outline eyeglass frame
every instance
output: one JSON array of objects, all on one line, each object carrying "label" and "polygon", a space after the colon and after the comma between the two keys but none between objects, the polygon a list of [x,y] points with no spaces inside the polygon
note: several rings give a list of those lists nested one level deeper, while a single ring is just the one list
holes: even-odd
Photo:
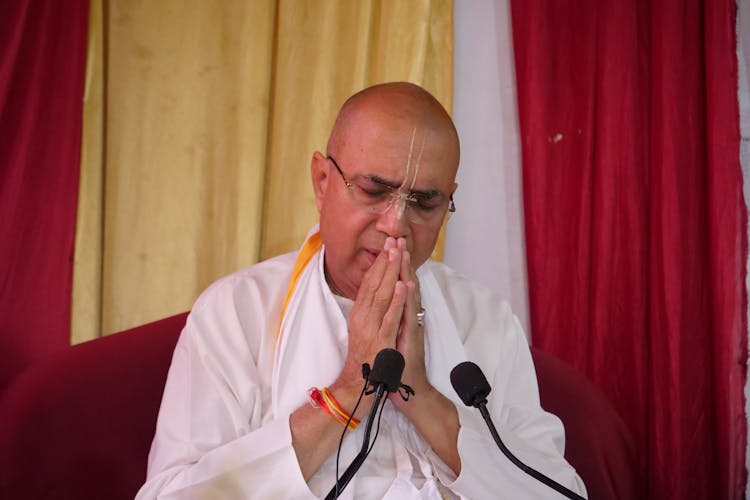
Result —
[{"label": "eyeglass frame", "polygon": [[[390,189],[389,195],[393,198],[403,200],[405,203],[406,207],[411,208],[409,204],[417,201],[412,192],[402,193],[397,191],[399,189],[389,186],[384,186]],[[348,179],[339,165],[332,155],[326,153],[326,159],[330,160],[342,178],[346,187],[351,190],[357,187],[352,181]],[[452,193],[448,197],[449,204],[446,213],[449,215],[456,212],[456,207]],[[387,209],[383,213],[387,212],[396,200],[390,202]]]}]

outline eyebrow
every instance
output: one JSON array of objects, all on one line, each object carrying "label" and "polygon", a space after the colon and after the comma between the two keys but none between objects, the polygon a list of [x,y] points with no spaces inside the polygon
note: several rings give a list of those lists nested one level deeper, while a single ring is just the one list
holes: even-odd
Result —
[{"label": "eyebrow", "polygon": [[[375,183],[389,188],[395,190],[401,187],[402,183],[387,180],[375,175],[363,175],[363,177]],[[411,195],[415,195],[424,198],[429,199],[444,195],[442,192],[436,189],[429,189],[425,190],[412,190],[408,191]]]}]

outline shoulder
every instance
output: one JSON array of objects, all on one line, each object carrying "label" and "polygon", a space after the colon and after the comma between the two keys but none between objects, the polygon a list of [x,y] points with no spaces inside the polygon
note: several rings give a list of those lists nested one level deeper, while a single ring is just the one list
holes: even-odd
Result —
[{"label": "shoulder", "polygon": [[498,294],[446,265],[435,261],[429,261],[424,265],[426,273],[430,273],[437,283],[445,302],[447,308],[468,353],[473,359],[485,361],[484,365],[490,366],[494,364],[490,358],[496,358],[501,351],[506,355],[515,355],[518,349],[528,349],[526,336],[518,320],[507,301]]},{"label": "shoulder", "polygon": [[178,343],[179,347],[204,353],[200,356],[211,358],[216,368],[240,365],[245,366],[255,366],[264,360],[264,353],[271,348],[280,310],[297,253],[291,253],[272,258],[226,276],[213,283],[201,294],[192,307]]},{"label": "shoulder", "polygon": [[429,260],[423,266],[435,279],[450,308],[455,310],[454,317],[460,317],[481,315],[506,316],[512,317],[513,313],[507,301],[495,292],[448,266],[437,261]]},{"label": "shoulder", "polygon": [[199,311],[218,301],[225,304],[228,299],[234,302],[245,302],[249,297],[263,301],[285,290],[296,258],[296,252],[291,252],[258,263],[223,277],[208,286],[197,299],[192,309],[193,313]]}]

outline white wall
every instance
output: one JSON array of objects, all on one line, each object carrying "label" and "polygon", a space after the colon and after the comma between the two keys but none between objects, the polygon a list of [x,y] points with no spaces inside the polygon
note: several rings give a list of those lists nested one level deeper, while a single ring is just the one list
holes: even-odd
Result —
[{"label": "white wall", "polygon": [[459,187],[455,197],[457,210],[448,223],[445,250],[445,261],[454,268],[497,292],[507,299],[528,334],[528,306],[520,168],[520,151],[509,4],[507,0],[457,0],[454,5],[455,21],[454,64],[454,98],[453,115],[461,142],[461,161],[457,180]]}]

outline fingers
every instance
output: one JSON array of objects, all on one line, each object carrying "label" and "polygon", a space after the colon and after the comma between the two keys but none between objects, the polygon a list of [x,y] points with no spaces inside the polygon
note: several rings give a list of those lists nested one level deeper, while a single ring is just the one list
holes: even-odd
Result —
[{"label": "fingers", "polygon": [[387,253],[388,259],[387,266],[377,287],[371,297],[371,307],[375,316],[381,316],[387,310],[393,299],[396,284],[399,278],[402,256],[400,251],[396,248],[389,248],[380,253]]},{"label": "fingers", "polygon": [[417,329],[416,316],[421,307],[418,279],[411,265],[411,253],[406,249],[406,239],[389,237],[385,240],[383,248],[366,274],[359,289],[349,322],[353,319],[358,331],[367,336],[377,335],[384,343],[394,342],[399,332],[405,330],[411,332]]},{"label": "fingers", "polygon": [[409,327],[413,322],[416,326],[416,314],[421,308],[421,300],[419,284],[416,274],[411,266],[411,254],[405,247],[405,240],[399,239],[397,246],[403,249],[403,254],[400,269],[400,279],[409,286],[405,306],[405,316],[407,320],[412,319],[415,321],[409,321]]},{"label": "fingers", "polygon": [[390,238],[385,239],[384,247],[365,276],[358,292],[354,307],[350,316],[350,335],[354,335],[356,340],[366,340],[373,348],[377,346],[394,346],[396,337],[401,319],[407,294],[406,286],[399,281],[403,258],[403,243],[400,248],[395,238]]},{"label": "fingers", "polygon": [[417,328],[421,328],[417,322],[416,316],[420,309],[417,294],[417,287],[415,281],[409,281],[405,283],[406,291],[406,296],[405,300],[401,332],[402,334],[415,331]]},{"label": "fingers", "polygon": [[393,345],[395,345],[395,339],[404,316],[405,305],[408,293],[408,288],[406,284],[401,281],[397,281],[394,286],[394,290],[391,302],[383,317],[380,330],[386,338],[392,339]]},{"label": "fingers", "polygon": [[390,249],[396,247],[393,238],[387,238],[383,250],[378,255],[375,261],[365,275],[357,293],[356,302],[370,305],[375,294],[380,286],[388,267],[390,253]]}]

